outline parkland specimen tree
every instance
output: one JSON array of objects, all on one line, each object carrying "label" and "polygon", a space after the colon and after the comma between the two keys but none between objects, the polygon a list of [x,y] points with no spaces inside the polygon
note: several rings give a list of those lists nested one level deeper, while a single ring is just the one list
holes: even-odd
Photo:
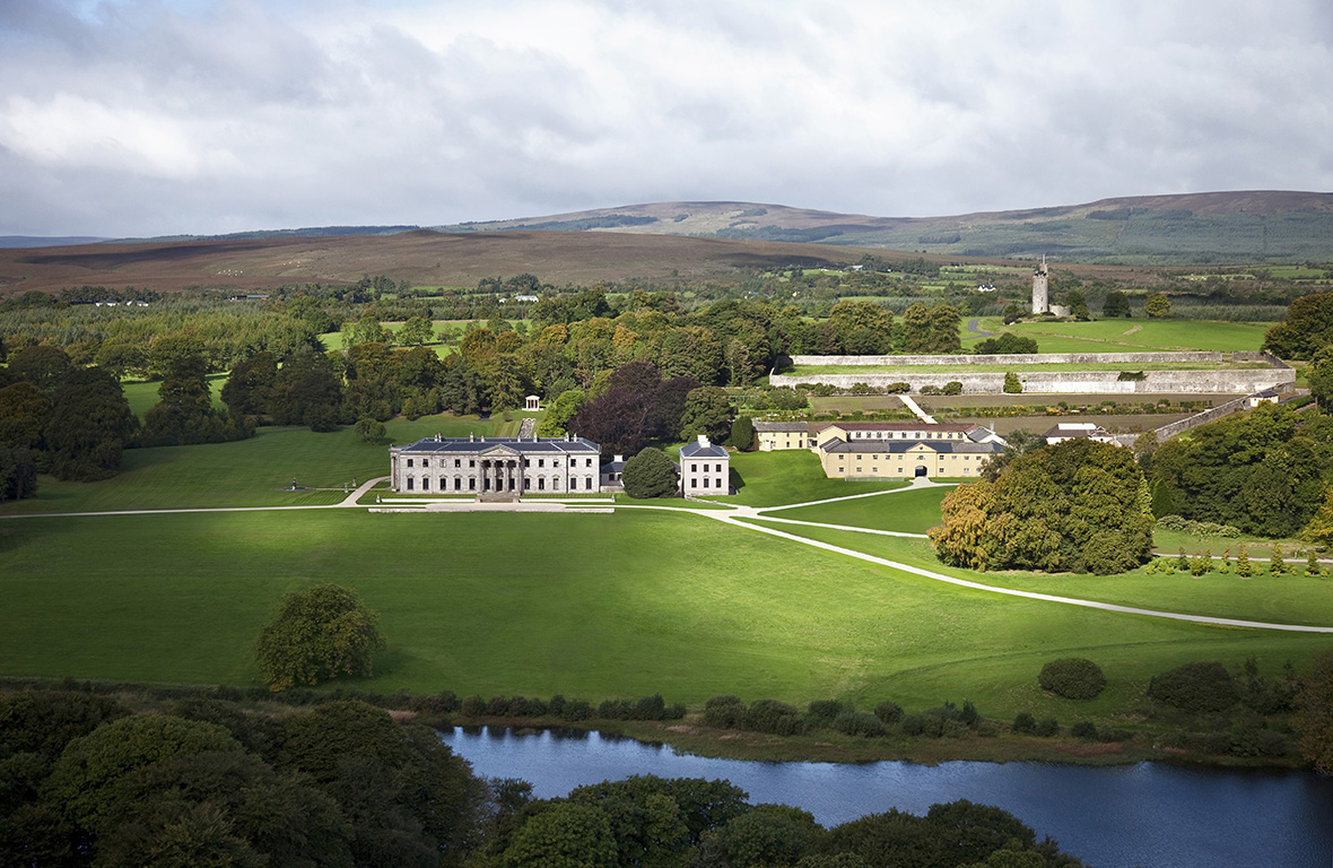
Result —
[{"label": "parkland specimen tree", "polygon": [[270,689],[276,692],[299,686],[310,686],[345,675],[368,676],[372,674],[372,654],[385,646],[378,629],[376,614],[368,609],[353,590],[325,582],[286,595],[275,618],[261,630],[255,659]]},{"label": "parkland specimen tree", "polygon": [[949,564],[976,569],[1021,569],[1109,574],[1133,569],[1151,557],[1153,519],[1147,485],[1130,449],[1086,440],[1071,440],[1022,454],[1007,465],[993,482],[984,480],[956,487],[942,501],[942,524],[929,532],[940,559]]},{"label": "parkland specimen tree", "polygon": [[646,447],[626,462],[622,476],[626,492],[630,497],[641,498],[670,497],[678,491],[677,472],[675,464],[662,450],[652,447]]}]

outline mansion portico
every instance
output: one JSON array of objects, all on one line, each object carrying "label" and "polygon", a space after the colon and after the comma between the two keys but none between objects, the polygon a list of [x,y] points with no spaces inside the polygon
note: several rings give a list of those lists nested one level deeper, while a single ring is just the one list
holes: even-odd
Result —
[{"label": "mansion portico", "polygon": [[516,497],[524,493],[583,493],[599,491],[600,445],[569,434],[562,438],[529,438],[491,437],[445,438],[438,435],[404,446],[390,448],[392,490],[401,493],[431,493],[505,497]]}]

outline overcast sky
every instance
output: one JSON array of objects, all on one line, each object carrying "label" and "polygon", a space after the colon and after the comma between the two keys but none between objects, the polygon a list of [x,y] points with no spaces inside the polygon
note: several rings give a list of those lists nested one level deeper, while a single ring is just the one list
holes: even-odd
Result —
[{"label": "overcast sky", "polygon": [[150,235],[342,224],[434,224],[519,217],[663,200],[740,200],[884,216],[927,216],[1086,202],[1112,196],[1238,189],[1333,190],[1333,4],[1326,0],[877,0],[196,0],[0,0],[0,235]]}]

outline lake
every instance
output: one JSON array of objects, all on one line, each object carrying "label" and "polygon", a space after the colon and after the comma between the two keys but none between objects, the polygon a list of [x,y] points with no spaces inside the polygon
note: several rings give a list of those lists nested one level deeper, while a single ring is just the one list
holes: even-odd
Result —
[{"label": "lake", "polygon": [[1270,866],[1326,868],[1333,864],[1333,779],[1309,772],[1186,768],[1156,763],[1098,767],[1037,763],[950,762],[932,766],[901,762],[881,762],[856,765],[806,762],[778,763],[703,758],[614,736],[570,731],[513,732],[506,728],[443,729],[441,737],[483,777],[521,778],[532,783],[537,798],[561,797],[577,786],[641,774],[728,780],[748,792],[751,803],[776,802],[804,808],[826,827],[893,808],[923,815],[931,804],[966,799],[1003,808],[1090,866]]}]

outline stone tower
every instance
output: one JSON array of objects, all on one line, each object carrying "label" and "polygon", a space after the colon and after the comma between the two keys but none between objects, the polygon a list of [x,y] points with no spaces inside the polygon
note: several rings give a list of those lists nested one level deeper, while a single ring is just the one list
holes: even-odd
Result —
[{"label": "stone tower", "polygon": [[1049,312],[1048,271],[1044,253],[1040,264],[1034,271],[1032,289],[1032,314],[1040,314]]}]

